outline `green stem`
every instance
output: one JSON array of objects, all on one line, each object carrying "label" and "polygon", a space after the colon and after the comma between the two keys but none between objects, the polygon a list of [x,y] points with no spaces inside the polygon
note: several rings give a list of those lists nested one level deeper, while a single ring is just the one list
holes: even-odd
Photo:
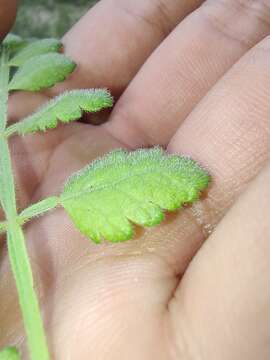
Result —
[{"label": "green stem", "polygon": [[41,317],[38,304],[38,300],[34,290],[32,273],[30,263],[25,244],[23,231],[19,222],[17,213],[15,187],[11,161],[9,149],[6,137],[4,135],[4,131],[6,127],[7,119],[7,106],[8,92],[9,70],[6,64],[8,60],[8,55],[4,52],[1,57],[0,64],[0,157],[0,198],[2,206],[6,216],[7,228],[7,238],[8,250],[11,266],[16,283],[22,314],[27,335],[28,343],[32,360],[48,360],[49,356]]},{"label": "green stem", "polygon": [[56,208],[59,203],[59,198],[55,196],[54,196],[42,200],[30,206],[21,212],[19,216],[20,222],[24,224],[25,223],[30,220],[32,219],[30,218],[36,217]]},{"label": "green stem", "polygon": [[0,61],[0,133],[3,133],[6,127],[7,119],[7,108],[8,94],[9,72],[9,68],[7,64],[8,60],[8,53],[3,48]]},{"label": "green stem", "polygon": [[[23,225],[28,222],[33,218],[39,216],[56,208],[59,204],[59,198],[55,196],[54,196],[42,200],[32,205],[31,205],[25,209],[19,214],[17,218],[17,222],[21,225]],[[0,222],[0,234],[6,232],[7,230],[7,222]]]},{"label": "green stem", "polygon": [[5,131],[5,136],[8,138],[14,135],[16,135],[18,126],[15,122],[15,124],[8,126]]},{"label": "green stem", "polygon": [[48,360],[49,356],[41,316],[40,314],[38,300],[34,290],[33,279],[31,268],[26,248],[25,246],[24,235],[20,225],[16,222],[9,221],[8,226],[7,233],[8,249],[12,268],[16,282],[17,288],[19,295],[19,299],[27,335],[28,343],[32,360]]}]

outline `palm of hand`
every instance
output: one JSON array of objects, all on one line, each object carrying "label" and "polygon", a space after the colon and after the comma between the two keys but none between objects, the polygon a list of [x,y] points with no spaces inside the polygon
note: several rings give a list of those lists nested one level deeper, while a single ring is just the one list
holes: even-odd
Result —
[{"label": "palm of hand", "polygon": [[[214,177],[214,182],[207,197],[193,207],[170,217],[160,228],[138,232],[136,239],[124,244],[95,246],[81,236],[61,210],[36,220],[27,226],[26,233],[37,283],[39,288],[48,336],[55,359],[176,359],[180,358],[235,359],[251,359],[261,351],[260,358],[267,359],[270,352],[269,347],[263,345],[266,338],[268,320],[262,305],[270,295],[265,290],[265,280],[261,271],[267,267],[267,244],[263,243],[258,249],[254,240],[261,232],[260,211],[265,212],[269,206],[264,199],[269,170],[256,181],[260,183],[260,191],[251,189],[227,215],[211,236],[207,235],[207,226],[213,227],[221,218],[245,184],[258,172],[269,153],[268,136],[263,127],[254,134],[240,119],[248,117],[248,109],[234,111],[234,104],[226,113],[224,105],[215,101],[223,94],[225,105],[235,98],[225,90],[240,87],[244,77],[239,69],[249,64],[248,57],[234,70],[229,70],[226,80],[220,80],[212,91],[192,113],[180,128],[180,123],[214,83],[242,54],[228,55],[226,61],[220,60],[219,74],[209,74],[209,81],[193,92],[187,91],[181,104],[164,108],[164,103],[153,109],[153,99],[158,97],[169,101],[179,89],[174,83],[161,97],[155,87],[150,94],[139,95],[157,76],[157,67],[166,65],[161,48],[151,56],[152,66],[146,63],[119,100],[109,123],[98,127],[79,123],[58,129],[45,135],[15,139],[12,145],[17,173],[18,195],[22,207],[33,201],[58,191],[68,175],[98,156],[116,147],[133,147],[163,143],[170,151],[187,153],[207,164]],[[1,253],[1,269],[0,292],[6,296],[0,298],[0,317],[1,321],[0,344],[21,342],[24,349],[23,332],[13,282],[9,273],[6,252]],[[90,82],[85,53],[90,52],[88,48],[78,52],[74,40],[86,25],[85,19],[66,37],[67,49],[83,62],[82,72],[64,86],[108,86],[116,90],[124,86],[115,74],[109,75],[110,68],[105,61],[93,62]],[[21,94],[13,99],[11,113],[14,118],[29,111],[25,101],[32,103],[32,97]],[[261,144],[260,155],[251,166],[247,166],[250,153],[247,149],[251,142],[255,148]],[[127,65],[124,72],[121,62],[128,62],[128,54],[116,67],[128,79],[135,70]],[[105,5],[101,5],[90,17],[94,28],[97,15],[109,13]],[[262,210],[250,209],[249,205],[256,195]],[[182,5],[179,17],[190,11],[193,5]],[[247,324],[258,324],[260,332],[249,331]],[[239,231],[246,222],[253,228],[247,233]],[[256,81],[260,80],[263,88],[265,75],[257,74]],[[146,54],[146,50],[133,61],[139,63]],[[180,86],[188,86],[184,75]],[[199,246],[207,237],[207,241],[199,252]],[[119,38],[113,47],[122,46]],[[210,53],[211,43],[204,46]],[[183,35],[180,45],[186,47]],[[246,354],[246,341],[251,345]],[[127,21],[127,29],[135,26]],[[158,125],[149,131],[155,120]],[[142,111],[137,117],[136,106]],[[130,12],[121,16],[125,18],[131,16]],[[240,170],[236,179],[235,174],[240,165]],[[239,147],[232,147],[235,140]],[[207,34],[207,22],[203,28]],[[44,101],[41,95],[36,101]],[[243,140],[242,134],[246,129],[246,135]],[[235,338],[241,332],[242,337]],[[231,150],[230,158],[226,157]]]},{"label": "palm of hand", "polygon": [[[163,322],[168,315],[164,315],[167,303],[177,283],[173,267],[157,254],[158,231],[138,234],[137,239],[125,244],[116,245],[106,244],[99,246],[90,243],[78,233],[64,213],[60,210],[33,222],[26,227],[26,234],[34,268],[43,302],[49,336],[57,350],[55,358],[73,357],[82,359],[97,355],[106,358],[112,346],[118,346],[124,359],[132,350],[134,357],[144,358],[157,357],[167,353],[166,336]],[[116,147],[124,146],[107,133],[105,129],[79,123],[68,127],[63,127],[46,135],[16,139],[14,143],[15,153],[19,154],[17,160],[20,188],[19,194],[23,193],[21,203],[26,204],[38,198],[47,196],[53,191],[57,193],[67,176],[90,161]],[[15,288],[11,287],[12,281],[11,275],[8,271],[1,290],[6,294],[2,300],[0,317],[5,321],[5,334],[1,340],[4,344],[17,342],[21,335],[20,312],[14,313]],[[69,344],[63,347],[61,343],[65,340],[67,328],[71,331]],[[121,331],[121,342],[110,335]],[[8,266],[7,253],[3,259],[3,267]],[[164,339],[158,348],[155,344],[157,339]],[[27,149],[31,149],[30,157],[26,157]],[[102,334],[103,341],[98,340]],[[7,317],[7,312],[13,315]],[[129,339],[132,338],[132,347]]]}]

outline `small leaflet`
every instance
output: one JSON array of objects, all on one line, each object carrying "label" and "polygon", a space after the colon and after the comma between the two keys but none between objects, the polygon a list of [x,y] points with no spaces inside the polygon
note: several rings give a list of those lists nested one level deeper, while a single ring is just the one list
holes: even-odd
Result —
[{"label": "small leaflet", "polygon": [[156,147],[152,149],[141,149],[131,152],[116,150],[97,160],[79,172],[75,174],[67,181],[60,199],[62,205],[70,216],[76,226],[82,233],[98,244],[104,239],[113,242],[120,242],[132,238],[134,234],[134,224],[146,227],[156,226],[161,223],[164,218],[164,211],[174,211],[181,208],[185,204],[190,204],[197,200],[203,190],[207,188],[210,178],[209,174],[194,161],[186,157],[168,154],[160,148]]},{"label": "small leaflet", "polygon": [[8,347],[1,351],[0,352],[0,360],[20,360],[21,357],[20,356],[18,352],[15,347]]},{"label": "small leaflet", "polygon": [[59,122],[67,123],[81,118],[83,112],[97,112],[105,108],[112,107],[113,105],[113,99],[108,90],[104,89],[84,89],[80,90],[74,90],[63,93],[43,106],[33,114],[21,121],[11,126],[7,131],[10,134],[17,133],[23,135],[40,131],[46,131],[44,130],[55,128]]},{"label": "small leaflet", "polygon": [[36,56],[43,55],[49,53],[56,53],[61,49],[62,45],[61,41],[57,39],[46,39],[38,40],[34,41],[26,46],[21,50],[9,61],[9,65],[12,66],[16,66],[18,67],[22,65],[27,61],[32,58]]},{"label": "small leaflet", "polygon": [[68,75],[73,72],[76,66],[74,62],[67,57],[61,54],[55,53],[52,53],[38,56],[36,56],[25,62],[18,70],[15,74],[11,81],[9,85],[9,90],[19,90],[38,91],[44,89],[49,88],[53,86],[57,83],[65,80]]}]

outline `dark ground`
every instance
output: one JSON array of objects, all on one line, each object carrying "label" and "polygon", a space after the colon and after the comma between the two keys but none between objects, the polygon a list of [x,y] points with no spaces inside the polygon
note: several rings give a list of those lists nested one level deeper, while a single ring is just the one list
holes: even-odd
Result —
[{"label": "dark ground", "polygon": [[95,4],[98,0],[21,0],[16,23],[12,31],[23,37],[61,37],[89,8]]}]

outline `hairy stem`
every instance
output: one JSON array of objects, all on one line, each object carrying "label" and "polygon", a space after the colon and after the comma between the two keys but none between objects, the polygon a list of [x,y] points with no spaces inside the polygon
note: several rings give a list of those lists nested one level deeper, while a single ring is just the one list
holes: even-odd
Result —
[{"label": "hairy stem", "polygon": [[20,222],[24,224],[25,223],[30,220],[31,220],[31,218],[39,216],[47,212],[56,208],[59,203],[59,198],[55,196],[54,196],[42,200],[30,206],[24,210],[20,213],[19,218]]},{"label": "hairy stem", "polygon": [[7,52],[3,48],[0,63],[0,133],[3,133],[6,127],[7,119],[7,108],[8,92],[9,72],[9,68],[7,64],[8,60],[8,56]]},{"label": "hairy stem", "polygon": [[[56,208],[59,204],[60,199],[56,196],[52,196],[52,197],[47,198],[40,201],[32,205],[31,205],[25,209],[19,214],[17,218],[17,222],[21,225],[23,225],[31,220],[32,218],[37,217],[46,213]],[[7,222],[0,222],[0,234],[6,232],[8,226]]]},{"label": "hairy stem", "polygon": [[0,200],[6,217],[7,239],[9,257],[18,292],[21,309],[28,340],[28,343],[32,360],[49,360],[49,355],[44,332],[36,294],[34,290],[31,268],[25,244],[24,235],[19,222],[16,205],[16,200],[14,180],[9,149],[6,137],[4,136],[7,120],[7,105],[8,93],[9,69],[7,65],[8,59],[8,54],[3,50],[0,62],[0,195]]}]

